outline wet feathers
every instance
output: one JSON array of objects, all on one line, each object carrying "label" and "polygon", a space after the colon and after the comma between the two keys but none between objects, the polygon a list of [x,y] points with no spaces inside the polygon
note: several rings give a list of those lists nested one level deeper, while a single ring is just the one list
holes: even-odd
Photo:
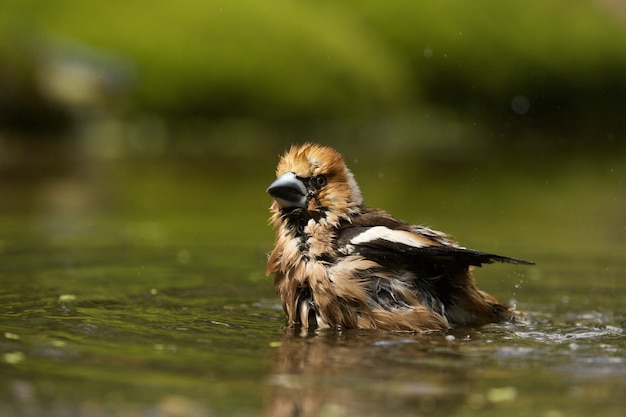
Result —
[{"label": "wet feathers", "polygon": [[275,289],[279,295],[290,326],[379,329],[424,332],[446,330],[455,325],[476,324],[515,319],[516,313],[490,295],[476,288],[469,267],[495,262],[530,264],[525,261],[463,248],[447,234],[399,220],[384,211],[366,206],[354,177],[340,154],[331,148],[309,143],[291,148],[280,159],[276,173],[277,178],[266,191],[273,197],[271,222],[276,230],[275,246],[268,258],[266,274],[274,276]]}]

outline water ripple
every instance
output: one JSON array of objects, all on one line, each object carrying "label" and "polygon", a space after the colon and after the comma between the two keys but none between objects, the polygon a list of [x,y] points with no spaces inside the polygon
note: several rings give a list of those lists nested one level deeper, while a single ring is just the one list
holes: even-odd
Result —
[{"label": "water ripple", "polygon": [[608,336],[618,336],[623,334],[623,329],[612,326],[607,326],[603,328],[588,328],[569,331],[566,329],[551,332],[535,330],[529,331],[518,331],[514,333],[517,337],[538,342],[549,343],[571,343],[577,341],[595,340],[596,339]]}]

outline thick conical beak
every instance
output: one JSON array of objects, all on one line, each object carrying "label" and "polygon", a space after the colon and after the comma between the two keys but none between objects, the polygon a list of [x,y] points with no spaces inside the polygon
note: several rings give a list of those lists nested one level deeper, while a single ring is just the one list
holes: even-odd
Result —
[{"label": "thick conical beak", "polygon": [[291,172],[287,172],[278,178],[268,187],[267,191],[274,199],[281,208],[303,208],[306,206],[307,194],[307,190],[303,182],[297,178],[295,174]]}]

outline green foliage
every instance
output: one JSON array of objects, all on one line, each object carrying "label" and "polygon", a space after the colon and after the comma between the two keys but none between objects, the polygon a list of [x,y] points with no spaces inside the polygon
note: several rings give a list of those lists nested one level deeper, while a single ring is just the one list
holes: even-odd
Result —
[{"label": "green foliage", "polygon": [[16,62],[8,45],[17,37],[37,46],[26,52],[35,56],[69,38],[132,63],[135,85],[130,99],[136,109],[155,111],[168,115],[199,116],[213,118],[242,116],[283,121],[378,114],[430,102],[464,110],[492,111],[495,116],[512,116],[511,99],[519,95],[528,100],[528,115],[579,115],[587,110],[618,112],[626,94],[626,33],[623,22],[595,2],[580,0],[498,2],[494,0],[429,2],[420,4],[398,0],[379,2],[349,0],[292,2],[285,0],[262,2],[243,0],[232,3],[202,0],[186,0],[174,3],[157,3],[138,0],[124,2],[61,0],[44,2],[8,2],[0,18],[0,62]]},{"label": "green foliage", "polygon": [[308,114],[317,115],[353,113],[381,102],[386,103],[400,99],[403,76],[402,67],[389,57],[385,47],[372,36],[324,7],[283,1],[261,3],[245,0],[230,4],[212,1],[190,0],[168,5],[142,1],[122,2],[93,1],[87,2],[69,0],[60,2],[50,2],[32,11],[47,34],[79,39],[97,48],[113,51],[135,63],[139,81],[136,95],[141,106],[176,113],[197,113],[207,116],[249,114],[273,117]]},{"label": "green foliage", "polygon": [[617,111],[622,112],[626,87],[622,75],[626,69],[626,32],[622,21],[610,17],[607,11],[588,1],[560,1],[546,2],[539,0],[505,2],[482,0],[469,3],[456,1],[431,2],[421,7],[407,7],[406,1],[390,0],[382,7],[375,3],[346,0],[354,9],[359,8],[366,22],[379,33],[400,59],[407,61],[417,82],[423,87],[428,100],[454,106],[469,104],[500,112],[510,112],[510,100],[518,94],[529,98],[531,111],[554,114],[560,109],[585,105],[590,111],[596,106],[623,105]]}]

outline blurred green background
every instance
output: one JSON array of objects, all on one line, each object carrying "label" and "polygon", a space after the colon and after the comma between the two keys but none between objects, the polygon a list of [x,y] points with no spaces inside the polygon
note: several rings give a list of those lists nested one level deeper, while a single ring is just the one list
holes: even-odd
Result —
[{"label": "blurred green background", "polygon": [[[15,132],[115,136],[155,137],[134,147],[155,152],[171,147],[180,150],[186,136],[191,144],[211,135],[214,149],[231,152],[235,142],[239,152],[252,145],[323,139],[336,142],[354,139],[385,140],[388,148],[399,152],[415,146],[453,149],[459,146],[490,146],[523,144],[611,149],[624,138],[626,121],[626,7],[622,1],[601,0],[449,1],[419,3],[395,0],[385,2],[355,1],[246,1],[185,0],[176,2],[77,0],[28,1],[4,0],[0,12],[0,128],[5,138]],[[117,142],[105,144],[103,152],[126,152],[128,147]]]},{"label": "blurred green background", "polygon": [[[623,0],[430,1],[249,1],[184,0],[172,2],[82,0],[1,0],[0,5],[0,316],[0,415],[64,417],[71,416],[278,415],[261,411],[279,403],[331,405],[311,415],[392,415],[623,416],[626,379],[624,289],[626,265],[626,5]],[[355,174],[367,203],[408,221],[452,233],[464,246],[534,261],[535,267],[490,266],[475,272],[481,288],[529,313],[534,327],[487,327],[442,337],[405,341],[375,334],[329,335],[300,341],[283,334],[284,315],[264,267],[274,234],[267,222],[270,198],[264,191],[273,178],[278,155],[293,142],[314,141],[337,147]],[[514,393],[502,403],[488,400],[490,392]]]}]

